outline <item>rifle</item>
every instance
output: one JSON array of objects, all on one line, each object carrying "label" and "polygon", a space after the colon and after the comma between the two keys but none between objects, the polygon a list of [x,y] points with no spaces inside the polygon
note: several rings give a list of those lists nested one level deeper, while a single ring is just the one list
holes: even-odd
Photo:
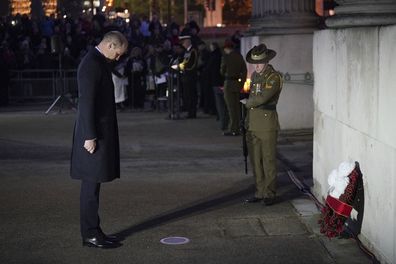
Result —
[{"label": "rifle", "polygon": [[242,108],[241,111],[242,115],[241,119],[240,128],[242,135],[242,146],[244,159],[245,169],[245,174],[248,174],[248,169],[247,160],[248,152],[246,136],[245,120],[246,116],[246,109],[244,104],[241,104]]}]

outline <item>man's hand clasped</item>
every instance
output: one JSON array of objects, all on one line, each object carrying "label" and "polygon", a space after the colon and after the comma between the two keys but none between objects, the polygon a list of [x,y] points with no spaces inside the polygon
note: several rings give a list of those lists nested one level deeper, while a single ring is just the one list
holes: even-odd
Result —
[{"label": "man's hand clasped", "polygon": [[93,154],[96,148],[96,139],[91,139],[93,140],[85,140],[84,147],[90,154]]}]

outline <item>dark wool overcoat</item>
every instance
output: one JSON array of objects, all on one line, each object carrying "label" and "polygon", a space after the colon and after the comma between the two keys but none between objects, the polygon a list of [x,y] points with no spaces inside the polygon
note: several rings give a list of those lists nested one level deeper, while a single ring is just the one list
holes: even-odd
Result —
[{"label": "dark wool overcoat", "polygon": [[[118,129],[113,85],[110,66],[105,57],[96,49],[92,48],[83,59],[78,68],[77,76],[79,95],[78,110],[74,130],[71,160],[71,178],[78,179],[91,182],[108,182],[120,177],[120,167],[119,148]],[[97,145],[94,153],[90,154],[84,147],[85,140],[96,138]]]}]

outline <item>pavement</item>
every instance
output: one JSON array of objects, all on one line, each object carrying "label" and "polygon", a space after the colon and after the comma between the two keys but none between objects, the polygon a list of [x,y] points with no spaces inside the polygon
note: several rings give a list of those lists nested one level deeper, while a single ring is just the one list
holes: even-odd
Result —
[{"label": "pavement", "polygon": [[[329,239],[320,234],[317,222],[320,213],[312,200],[298,189],[289,177],[288,171],[292,171],[299,180],[308,186],[312,186],[312,130],[281,131],[279,139],[278,150],[278,202],[271,207],[260,204],[244,204],[243,200],[253,194],[253,179],[251,168],[245,176],[240,137],[223,137],[214,117],[199,113],[197,119],[167,120],[165,112],[144,112],[126,111],[118,114],[121,149],[121,179],[102,185],[100,211],[102,228],[105,232],[124,236],[123,246],[117,249],[105,250],[82,247],[79,232],[79,182],[69,178],[69,164],[73,126],[75,113],[69,110],[44,116],[47,105],[0,108],[0,263],[154,263],[254,264],[317,263],[371,263],[370,259],[360,250],[354,240],[340,239]],[[189,243],[178,245],[161,244],[160,240],[169,237],[185,237],[189,239]]]}]

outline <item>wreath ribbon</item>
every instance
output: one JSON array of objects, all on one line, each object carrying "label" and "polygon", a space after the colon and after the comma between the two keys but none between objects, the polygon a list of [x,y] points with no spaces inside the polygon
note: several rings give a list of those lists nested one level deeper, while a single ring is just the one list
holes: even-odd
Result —
[{"label": "wreath ribbon", "polygon": [[334,212],[345,217],[349,217],[353,207],[331,196],[329,194],[326,199],[326,202]]}]

